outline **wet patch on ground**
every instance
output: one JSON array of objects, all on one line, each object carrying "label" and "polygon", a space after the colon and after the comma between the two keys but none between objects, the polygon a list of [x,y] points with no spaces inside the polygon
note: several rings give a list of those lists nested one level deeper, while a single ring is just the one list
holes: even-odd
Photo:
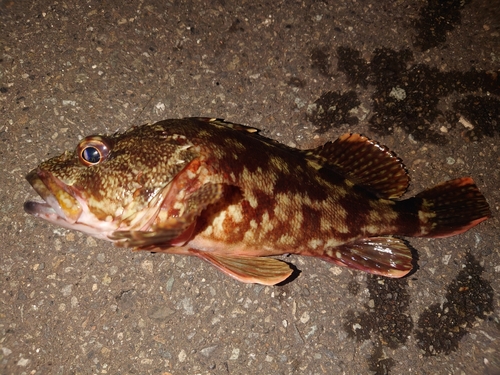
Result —
[{"label": "wet patch on ground", "polygon": [[[500,101],[490,94],[500,95],[499,71],[485,71],[472,69],[465,72],[451,70],[446,72],[424,64],[411,64],[415,57],[409,49],[396,50],[385,48],[379,48],[375,50],[369,63],[363,59],[359,50],[340,46],[337,50],[338,70],[346,75],[350,85],[357,90],[366,89],[372,86],[375,90],[371,97],[372,114],[368,121],[372,131],[380,135],[392,134],[396,127],[401,128],[415,140],[436,144],[446,144],[448,132],[462,137],[467,140],[478,140],[485,136],[491,137],[498,132],[498,124],[500,120]],[[359,100],[355,91],[344,93],[325,92],[306,113],[306,118],[316,126],[320,133],[335,127],[356,122],[349,113]],[[321,59],[317,58],[318,51],[316,49],[312,56],[314,66],[322,72],[326,72],[328,68],[328,55],[321,49]],[[452,103],[453,111],[440,109],[440,101],[458,94],[459,98]]]},{"label": "wet patch on ground", "polygon": [[466,263],[464,268],[450,284],[447,289],[444,303],[431,305],[421,314],[416,331],[416,337],[418,345],[423,351],[426,356],[434,355],[442,353],[448,354],[458,349],[459,342],[472,326],[476,319],[485,319],[487,314],[493,312],[493,289],[488,281],[480,278],[484,270],[472,254],[468,253],[466,257]]},{"label": "wet patch on ground", "polygon": [[455,29],[456,25],[460,24],[461,20],[461,11],[465,5],[471,0],[454,0],[442,1],[428,0],[427,5],[420,10],[420,16],[415,23],[415,27],[418,33],[414,46],[422,50],[426,50],[437,46],[445,42],[447,34]]},{"label": "wet patch on ground", "polygon": [[419,347],[424,355],[429,356],[443,353],[447,355],[458,349],[460,341],[467,333],[477,319],[485,319],[489,313],[493,312],[493,289],[488,281],[481,278],[484,269],[471,253],[467,253],[464,268],[449,285],[442,304],[434,304],[425,309],[418,319],[418,327],[413,329],[414,324],[409,314],[410,301],[407,289],[407,279],[388,279],[377,276],[370,275],[367,280],[367,285],[369,292],[369,302],[363,311],[350,311],[344,318],[344,328],[349,336],[359,342],[371,339],[373,343],[373,349],[369,361],[369,368],[377,374],[388,374],[395,361],[386,355],[384,348],[395,349],[405,344],[409,336],[414,333]]},{"label": "wet patch on ground", "polygon": [[500,101],[492,97],[481,97],[472,95],[468,95],[463,99],[457,101],[453,104],[453,108],[456,112],[458,119],[467,129],[463,134],[466,138],[473,141],[477,141],[485,136],[492,137],[499,131],[500,123]]},{"label": "wet patch on ground", "polygon": [[394,364],[393,360],[385,355],[384,347],[395,349],[406,342],[413,327],[413,323],[408,311],[410,299],[407,290],[407,279],[391,279],[370,275],[367,280],[367,285],[369,292],[369,299],[368,304],[363,312],[350,311],[345,318],[344,328],[350,337],[360,341],[372,339],[374,346],[369,362],[370,369],[378,374],[386,374]]},{"label": "wet patch on ground", "polygon": [[384,350],[384,346],[380,342],[376,342],[373,349],[372,353],[369,359],[369,370],[372,371],[374,375],[385,375],[389,374],[392,367],[396,364],[395,360],[387,356]]},{"label": "wet patch on ground", "polygon": [[328,48],[324,47],[316,47],[311,52],[311,62],[312,60],[311,68],[317,70],[322,75],[326,77],[331,77],[330,68],[331,70],[330,56]]},{"label": "wet patch on ground", "polygon": [[316,126],[319,133],[323,133],[327,131],[331,128],[331,124],[346,124],[355,125],[359,122],[358,118],[351,113],[352,110],[361,104],[355,91],[350,91],[346,93],[332,92],[326,92],[311,105],[307,109],[307,119]]}]

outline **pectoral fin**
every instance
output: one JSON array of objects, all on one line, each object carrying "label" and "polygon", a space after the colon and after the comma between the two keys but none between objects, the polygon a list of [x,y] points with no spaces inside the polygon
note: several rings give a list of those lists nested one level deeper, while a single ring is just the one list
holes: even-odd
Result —
[{"label": "pectoral fin", "polygon": [[275,285],[287,279],[292,274],[293,270],[284,262],[272,258],[264,257],[253,257],[231,256],[215,255],[210,253],[192,250],[192,252],[197,256],[207,261],[226,274],[243,283],[254,283],[266,285]]},{"label": "pectoral fin", "polygon": [[375,237],[359,240],[339,246],[334,249],[332,256],[327,256],[323,258],[339,265],[340,265],[378,275],[394,278],[402,277],[409,273],[413,267],[413,262],[412,253],[409,247],[400,239],[388,236],[389,237]]},{"label": "pectoral fin", "polygon": [[157,247],[167,247],[172,246],[173,241],[191,228],[194,223],[192,224],[187,223],[182,220],[176,219],[178,220],[171,220],[170,226],[162,228],[155,228],[150,231],[116,231],[108,237],[113,241],[116,246],[125,247],[133,247],[137,250],[152,250]]}]

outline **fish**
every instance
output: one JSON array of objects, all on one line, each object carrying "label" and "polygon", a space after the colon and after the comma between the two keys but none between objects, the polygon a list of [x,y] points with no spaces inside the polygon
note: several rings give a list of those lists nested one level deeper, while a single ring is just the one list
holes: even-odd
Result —
[{"label": "fish", "polygon": [[386,147],[360,134],[347,133],[316,148],[301,150],[287,146],[260,134],[259,129],[214,118],[192,118],[166,120],[133,127],[124,132],[111,135],[91,135],[81,140],[75,149],[46,160],[27,174],[26,179],[41,198],[24,202],[25,212],[59,226],[81,232],[134,250],[195,256],[208,262],[227,275],[241,282],[271,285],[288,282],[295,270],[294,266],[275,257],[282,255],[301,255],[319,258],[337,265],[391,278],[399,278],[412,273],[417,267],[412,250],[405,237],[441,238],[461,234],[491,216],[489,205],[471,177],[456,178],[423,191],[410,198],[402,199],[409,186],[410,179],[401,159]]}]

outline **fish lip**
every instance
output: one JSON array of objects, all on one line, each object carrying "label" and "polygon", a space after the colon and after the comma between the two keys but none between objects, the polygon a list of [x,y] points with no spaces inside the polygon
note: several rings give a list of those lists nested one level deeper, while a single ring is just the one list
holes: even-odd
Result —
[{"label": "fish lip", "polygon": [[[80,216],[82,211],[81,207],[78,200],[65,184],[50,173],[39,168],[35,168],[26,175],[26,179],[38,194],[42,200],[29,200],[24,203],[24,209],[26,213],[34,216],[43,218],[51,222],[60,224],[65,221],[68,224],[75,224]],[[67,205],[60,204],[65,201]],[[68,202],[71,205],[68,207]]]},{"label": "fish lip", "polygon": [[34,201],[30,200],[25,202],[23,207],[24,207],[25,212],[31,215],[35,216],[39,216],[46,215],[44,216],[53,215],[57,215],[54,209],[44,201]]}]

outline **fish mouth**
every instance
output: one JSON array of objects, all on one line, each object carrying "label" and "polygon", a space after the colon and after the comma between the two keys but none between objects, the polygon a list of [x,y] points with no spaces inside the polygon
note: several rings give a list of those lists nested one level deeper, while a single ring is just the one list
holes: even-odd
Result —
[{"label": "fish mouth", "polygon": [[65,183],[49,172],[40,168],[36,168],[26,175],[26,179],[41,198],[37,200],[29,200],[24,203],[24,209],[26,213],[45,220],[51,223],[68,229],[77,230],[97,238],[112,241],[109,236],[117,230],[148,230],[157,216],[168,188],[157,196],[149,208],[129,217],[124,222],[122,215],[116,215],[110,220],[99,219],[90,209],[86,200],[77,189]]},{"label": "fish mouth", "polygon": [[34,169],[26,175],[26,179],[43,200],[26,201],[24,205],[25,212],[34,216],[42,218],[48,221],[68,228],[72,228],[81,216],[82,212],[82,207],[76,196],[69,190],[68,186],[48,172],[38,169]]}]

